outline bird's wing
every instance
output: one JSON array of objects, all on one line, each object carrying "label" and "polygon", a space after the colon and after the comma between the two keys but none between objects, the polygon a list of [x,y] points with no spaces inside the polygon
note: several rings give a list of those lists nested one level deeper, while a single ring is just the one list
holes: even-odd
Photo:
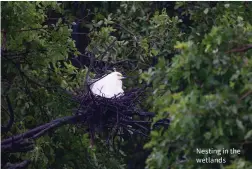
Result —
[{"label": "bird's wing", "polygon": [[120,87],[120,82],[118,85],[118,82],[114,81],[112,82],[111,82],[109,86],[108,86],[106,91],[108,95],[109,93],[110,97],[114,97],[116,95],[117,97],[120,93],[123,94],[124,92],[121,86]]},{"label": "bird's wing", "polygon": [[119,80],[117,82],[117,92],[120,93],[124,93],[124,90],[122,89],[123,85],[122,87],[122,82],[123,81]]},{"label": "bird's wing", "polygon": [[95,94],[101,96],[104,94],[104,85],[102,79],[94,83],[91,87],[91,91]]},{"label": "bird's wing", "polygon": [[118,96],[123,96],[124,94],[124,90],[122,88],[118,88],[118,93],[117,91],[118,95],[117,93]]},{"label": "bird's wing", "polygon": [[107,77],[103,78],[93,84],[91,90],[94,94],[98,95],[103,97],[110,98],[114,96],[115,88],[116,90],[115,86],[114,81],[109,78],[105,78]]},{"label": "bird's wing", "polygon": [[92,86],[93,84],[101,80],[103,77],[95,79],[90,78],[90,76],[88,76],[87,79],[87,84]]},{"label": "bird's wing", "polygon": [[122,81],[120,81],[116,79],[115,80],[113,76],[107,76],[109,77],[105,77],[96,82],[91,86],[91,91],[95,94],[104,97],[109,98],[114,97],[114,96],[119,94],[119,93],[123,94],[124,92],[122,88]]},{"label": "bird's wing", "polygon": [[109,78],[104,78],[104,85],[105,83],[103,90],[104,94],[106,98],[110,98],[114,96],[115,94],[115,88],[116,90],[115,85],[115,81],[113,79]]}]

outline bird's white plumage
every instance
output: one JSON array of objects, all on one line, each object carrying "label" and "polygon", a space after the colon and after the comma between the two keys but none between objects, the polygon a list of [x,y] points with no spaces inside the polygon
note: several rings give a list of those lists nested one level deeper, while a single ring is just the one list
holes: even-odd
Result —
[{"label": "bird's white plumage", "polygon": [[93,94],[108,98],[113,98],[111,97],[122,95],[124,92],[122,88],[122,81],[123,77],[121,73],[117,72],[113,72],[109,74],[96,82],[91,86],[91,90],[93,93]]}]

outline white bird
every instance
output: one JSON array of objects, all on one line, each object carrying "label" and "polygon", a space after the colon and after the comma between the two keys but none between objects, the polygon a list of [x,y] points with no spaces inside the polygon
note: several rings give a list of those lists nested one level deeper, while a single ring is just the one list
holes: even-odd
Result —
[{"label": "white bird", "polygon": [[115,96],[119,96],[123,94],[124,92],[122,88],[122,79],[126,78],[124,77],[123,77],[121,73],[117,72],[113,72],[111,73],[97,81],[91,85],[91,90],[93,94],[101,96],[107,98],[111,98]]}]

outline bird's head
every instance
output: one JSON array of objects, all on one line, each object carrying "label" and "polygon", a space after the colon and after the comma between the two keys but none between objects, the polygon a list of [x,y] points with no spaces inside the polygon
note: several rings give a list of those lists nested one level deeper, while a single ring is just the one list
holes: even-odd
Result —
[{"label": "bird's head", "polygon": [[112,72],[111,75],[112,76],[117,79],[120,80],[127,78],[125,77],[119,72]]}]

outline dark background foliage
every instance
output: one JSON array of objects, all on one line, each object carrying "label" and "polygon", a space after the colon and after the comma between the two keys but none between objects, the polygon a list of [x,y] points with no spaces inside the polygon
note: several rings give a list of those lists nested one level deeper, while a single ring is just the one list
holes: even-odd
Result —
[{"label": "dark background foliage", "polygon": [[[10,153],[2,152],[2,161],[15,163],[28,159],[32,161],[28,168],[103,168],[153,169],[160,168],[164,169],[171,168],[251,168],[252,147],[251,143],[252,129],[252,57],[252,25],[252,4],[248,2],[1,2],[1,73],[1,108],[2,140],[14,135],[19,134],[61,117],[72,115],[76,104],[69,99],[67,92],[76,93],[81,90],[85,90],[84,83],[88,68],[93,58],[94,63],[89,73],[90,77],[99,77],[115,68],[130,78],[124,84],[127,91],[135,87],[141,88],[148,85],[145,98],[139,106],[146,112],[155,112],[156,116],[154,122],[166,118],[173,118],[172,122],[168,129],[153,130],[147,138],[136,135],[126,137],[120,142],[121,146],[116,148],[108,146],[104,137],[97,134],[94,147],[90,148],[89,136],[85,129],[69,124],[58,128],[37,139],[34,143],[35,148],[28,152]],[[226,155],[227,164],[197,164],[195,160],[198,156],[195,152],[195,148],[234,148],[242,150],[242,154],[236,156]],[[187,156],[187,162],[181,163],[177,160],[181,153]],[[9,102],[14,113],[10,111]]]}]

